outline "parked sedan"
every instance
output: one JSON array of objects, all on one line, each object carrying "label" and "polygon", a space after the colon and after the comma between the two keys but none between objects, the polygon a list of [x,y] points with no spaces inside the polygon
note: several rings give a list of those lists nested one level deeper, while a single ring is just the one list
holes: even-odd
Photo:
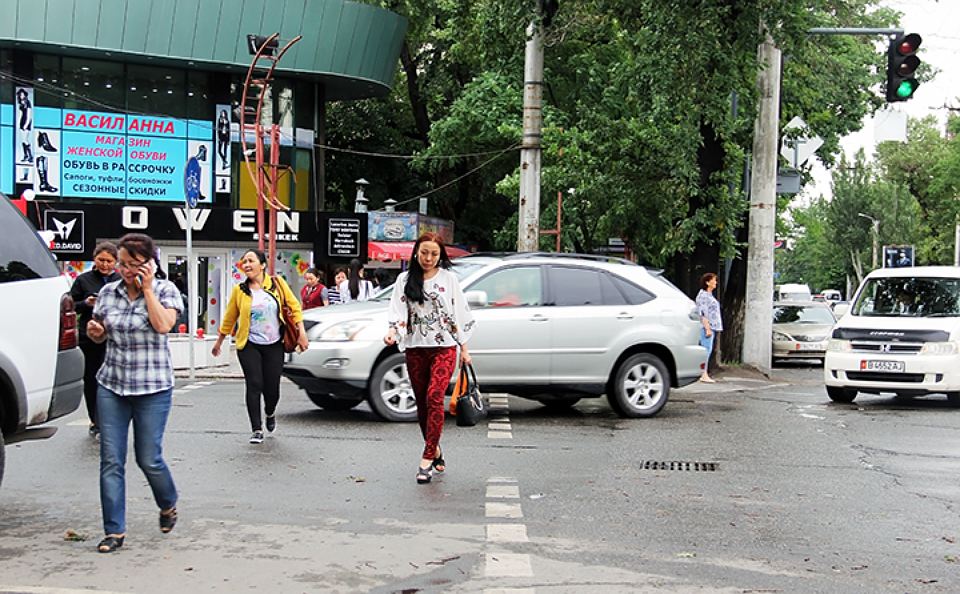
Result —
[{"label": "parked sedan", "polygon": [[797,358],[817,358],[822,361],[825,357],[827,343],[836,320],[828,304],[820,302],[777,302],[773,310],[773,330],[772,334],[773,360]]},{"label": "parked sedan", "polygon": [[[571,406],[582,398],[606,395],[614,411],[625,417],[648,417],[657,414],[667,402],[671,388],[693,383],[700,376],[706,353],[698,344],[699,321],[693,301],[657,273],[624,260],[566,254],[469,255],[456,260],[454,267],[478,323],[469,347],[484,392],[507,392],[555,406]],[[401,352],[383,343],[390,292],[389,288],[370,301],[304,312],[310,346],[306,352],[289,355],[283,374],[305,390],[314,403],[326,409],[348,409],[366,399],[377,414],[388,421],[416,420],[416,405]]]}]

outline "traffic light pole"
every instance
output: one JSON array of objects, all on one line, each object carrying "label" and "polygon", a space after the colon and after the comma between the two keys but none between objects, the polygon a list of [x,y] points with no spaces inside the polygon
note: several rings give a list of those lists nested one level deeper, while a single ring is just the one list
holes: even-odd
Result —
[{"label": "traffic light pole", "polygon": [[541,35],[541,25],[535,21],[528,26],[524,73],[523,126],[523,137],[521,150],[518,241],[517,252],[532,252],[539,251],[541,143],[542,111],[542,94],[544,51]]}]

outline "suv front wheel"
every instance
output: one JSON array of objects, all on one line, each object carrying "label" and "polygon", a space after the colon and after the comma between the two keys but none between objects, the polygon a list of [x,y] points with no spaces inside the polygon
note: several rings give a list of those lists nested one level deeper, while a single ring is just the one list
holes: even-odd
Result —
[{"label": "suv front wheel", "polygon": [[405,356],[401,353],[392,353],[377,364],[371,376],[368,388],[368,400],[374,412],[385,420],[395,422],[411,422],[417,420],[417,409],[416,402],[405,364]]},{"label": "suv front wheel", "polygon": [[638,353],[625,359],[615,371],[610,389],[607,397],[611,406],[620,416],[633,418],[652,417],[662,409],[668,400],[670,387],[668,371],[663,362],[655,355],[648,353]]}]

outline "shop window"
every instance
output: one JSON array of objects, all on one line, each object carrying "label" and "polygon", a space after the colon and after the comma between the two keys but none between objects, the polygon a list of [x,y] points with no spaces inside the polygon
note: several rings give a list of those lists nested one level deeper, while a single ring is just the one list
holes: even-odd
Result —
[{"label": "shop window", "polygon": [[34,54],[34,102],[36,106],[49,107],[61,107],[63,102],[63,90],[65,86],[61,77],[60,60],[58,56]]},{"label": "shop window", "polygon": [[63,57],[62,64],[63,87],[67,90],[63,98],[63,108],[92,111],[124,111],[124,64],[89,59]]},{"label": "shop window", "polygon": [[128,112],[161,117],[187,118],[187,89],[185,72],[172,69],[131,65],[128,69],[126,92]]},{"label": "shop window", "polygon": [[214,109],[209,99],[210,87],[209,74],[203,72],[191,71],[187,73],[186,101],[187,105],[187,116],[192,119],[201,120],[211,120]]}]

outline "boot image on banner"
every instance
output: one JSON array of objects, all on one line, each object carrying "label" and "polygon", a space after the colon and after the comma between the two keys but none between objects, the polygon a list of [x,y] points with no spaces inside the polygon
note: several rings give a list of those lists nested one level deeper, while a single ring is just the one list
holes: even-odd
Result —
[{"label": "boot image on banner", "polygon": [[56,193],[59,188],[53,186],[48,183],[48,167],[47,158],[43,156],[37,156],[37,172],[40,182],[37,189],[39,192],[46,193]]},{"label": "boot image on banner", "polygon": [[46,132],[39,132],[37,140],[38,144],[44,151],[51,152],[57,152],[57,148],[52,145]]},{"label": "boot image on banner", "polygon": [[23,142],[21,144],[23,152],[23,156],[20,163],[34,163],[34,157],[32,151],[31,143]]}]

